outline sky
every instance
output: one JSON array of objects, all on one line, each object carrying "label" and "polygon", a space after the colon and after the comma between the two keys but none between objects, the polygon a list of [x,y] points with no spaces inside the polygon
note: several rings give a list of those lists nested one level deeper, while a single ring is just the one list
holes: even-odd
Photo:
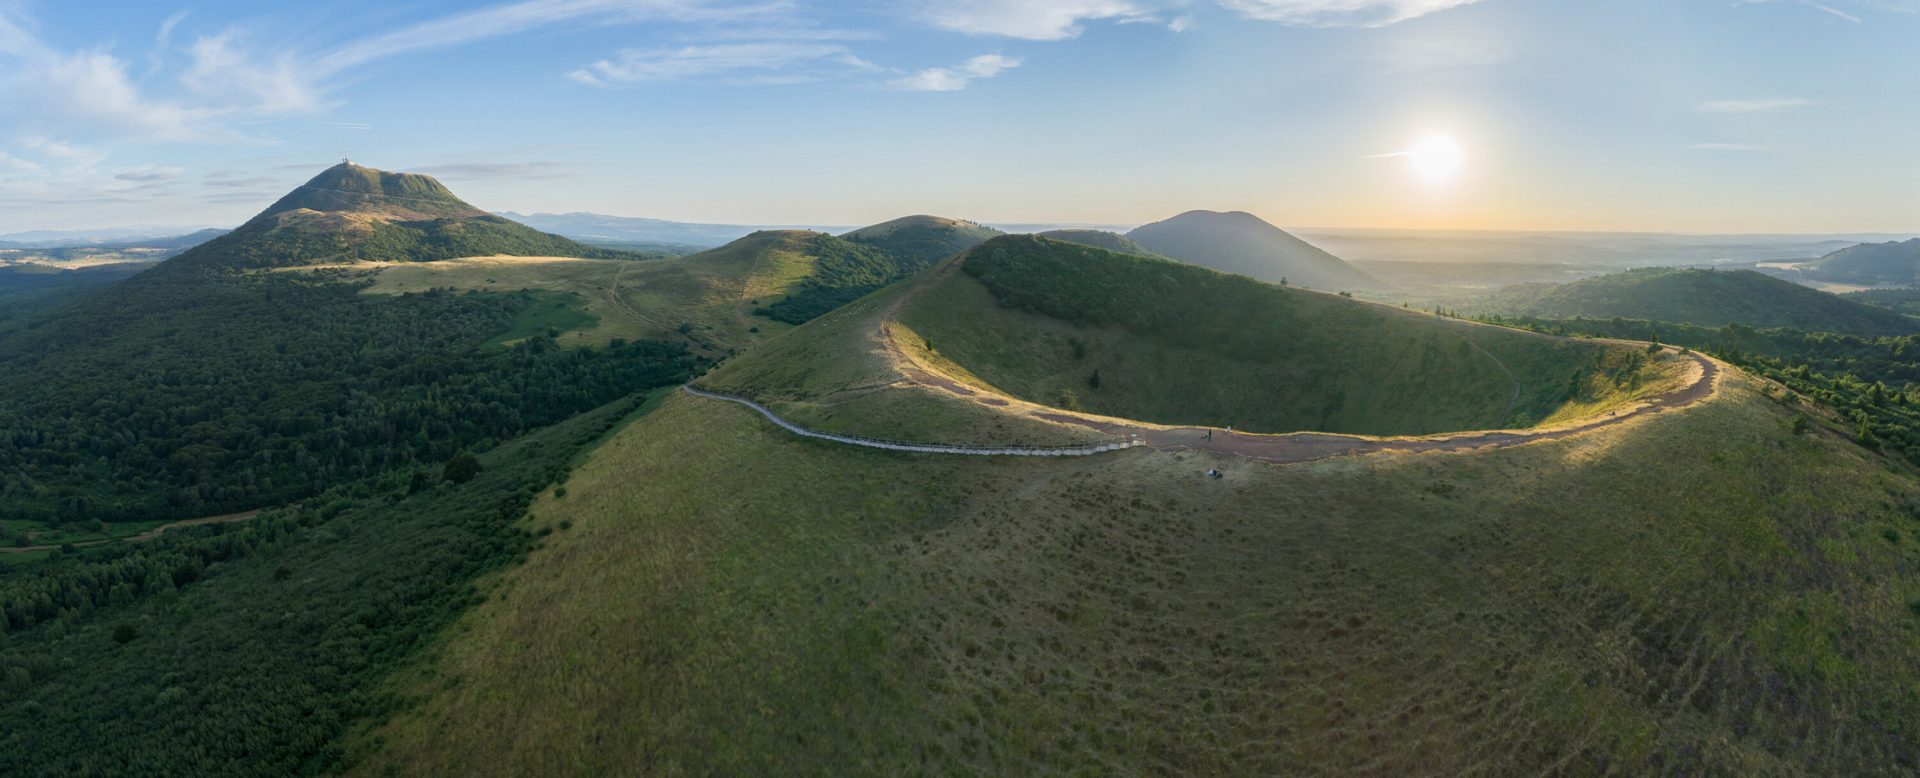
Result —
[{"label": "sky", "polygon": [[1920,0],[526,0],[494,3],[331,0],[325,3],[0,0],[0,232],[148,225],[236,225],[344,155],[370,167],[434,174],[473,204],[494,211],[595,213],[743,224],[868,224],[912,212],[998,223],[1145,223],[1192,209],[1247,210],[1287,227],[1771,233],[1920,233]]}]

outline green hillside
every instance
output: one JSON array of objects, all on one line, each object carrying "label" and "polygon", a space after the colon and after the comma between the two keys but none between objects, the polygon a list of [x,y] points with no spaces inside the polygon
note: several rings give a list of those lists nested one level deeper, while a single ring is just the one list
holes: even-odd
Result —
[{"label": "green hillside", "polygon": [[1196,265],[1274,283],[1283,282],[1330,292],[1379,288],[1381,284],[1331,254],[1296,237],[1251,214],[1238,211],[1224,213],[1196,210],[1138,228],[1124,236],[1159,255]]},{"label": "green hillside", "polygon": [[1002,234],[999,230],[968,221],[916,214],[845,233],[842,238],[876,248],[893,256],[905,266],[915,270],[925,267]]},{"label": "green hillside", "polygon": [[1556,285],[1530,285],[1505,289],[1465,308],[1503,315],[1549,318],[1619,318],[1655,320],[1714,327],[1732,324],[1763,328],[1778,327],[1873,336],[1920,333],[1919,320],[1752,271],[1722,271],[1669,268],[1646,268]]},{"label": "green hillside", "polygon": [[1038,237],[1094,247],[1125,254],[1155,257],[1161,256],[1121,234],[1101,230],[1085,229],[1063,229],[1037,233]]},{"label": "green hillside", "polygon": [[562,345],[604,344],[616,339],[650,338],[684,342],[707,356],[723,357],[741,351],[905,275],[900,261],[871,247],[820,233],[798,230],[768,230],[754,233],[721,247],[686,256],[643,262],[586,259],[489,257],[396,265],[379,269],[370,292],[405,295],[444,287],[486,291],[540,290],[571,295],[594,323],[560,335]]},{"label": "green hillside", "polygon": [[1462,429],[1524,427],[1553,417],[1567,404],[1587,404],[1652,380],[1644,354],[1632,349],[1544,338],[1254,281],[1181,263],[1126,255],[1038,238],[1011,236],[987,243],[966,254],[962,270],[932,287],[905,310],[901,320],[944,360],[986,384],[1022,399],[1060,406],[1063,398],[1089,412],[1170,424],[1195,422],[1268,433],[1307,430],[1387,435],[1421,434]]},{"label": "green hillside", "polygon": [[[357,774],[780,773],[798,764],[830,774],[959,773],[1460,774],[1492,766],[1515,773],[1852,774],[1915,766],[1920,658],[1911,648],[1920,597],[1920,483],[1820,426],[1796,436],[1791,414],[1753,381],[1729,377],[1723,400],[1570,439],[1478,453],[1363,457],[1279,468],[1202,455],[1143,451],[1079,460],[1001,460],[897,455],[796,439],[740,407],[678,395],[594,453],[559,496],[541,495],[531,527],[563,527],[391,691],[416,702],[352,742]],[[1221,483],[1198,475],[1212,466],[1227,470]]]},{"label": "green hillside", "polygon": [[1801,266],[1800,270],[1811,278],[1826,281],[1865,285],[1895,285],[1908,286],[1920,284],[1920,238],[1905,241],[1858,245],[1834,252]]},{"label": "green hillside", "polygon": [[384,172],[345,163],[326,170],[235,230],[191,249],[161,265],[166,273],[260,269],[355,262],[421,262],[465,257],[498,255],[641,259],[654,256],[590,247],[562,237],[538,231],[479,210],[459,199],[429,176]]}]

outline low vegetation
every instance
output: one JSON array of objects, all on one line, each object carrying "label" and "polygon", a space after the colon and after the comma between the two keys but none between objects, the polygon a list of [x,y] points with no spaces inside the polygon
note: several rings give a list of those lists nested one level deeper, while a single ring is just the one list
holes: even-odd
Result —
[{"label": "low vegetation", "polygon": [[1848,773],[1916,770],[1920,660],[1911,649],[1920,597],[1920,489],[1912,476],[1817,425],[1796,435],[1794,410],[1734,375],[1722,400],[1575,438],[1478,453],[1381,456],[1278,468],[1192,455],[1140,451],[1086,460],[1020,462],[895,455],[793,438],[740,407],[680,396],[594,453],[559,496],[543,496],[532,508],[552,547],[505,575],[500,596],[472,612],[392,692],[418,702],[352,744],[362,775],[652,771],[759,775],[803,764],[826,773],[1461,773],[1494,764],[1515,772]]}]

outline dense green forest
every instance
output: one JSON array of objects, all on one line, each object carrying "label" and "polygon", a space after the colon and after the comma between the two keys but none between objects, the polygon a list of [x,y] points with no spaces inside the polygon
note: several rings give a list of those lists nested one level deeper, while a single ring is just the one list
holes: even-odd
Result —
[{"label": "dense green forest", "polygon": [[403,701],[375,695],[376,684],[466,608],[485,598],[475,579],[538,550],[540,538],[515,525],[537,493],[564,480],[577,456],[616,425],[642,411],[648,395],[633,395],[482,454],[463,484],[453,464],[398,471],[333,488],[297,507],[270,511],[248,522],[177,529],[147,543],[122,543],[58,553],[34,563],[0,564],[0,775],[296,775],[338,769],[345,757],[333,743],[351,721],[378,719]]},{"label": "dense green forest", "polygon": [[533,294],[438,292],[392,297],[362,295],[350,276],[297,273],[236,274],[150,273],[36,316],[0,325],[0,501],[6,518],[58,522],[187,518],[290,503],[334,485],[445,458],[457,450],[488,446],[640,390],[680,382],[697,364],[681,347],[657,342],[618,342],[606,348],[559,349],[546,337],[533,337],[508,348],[485,345],[538,303]]},{"label": "dense green forest", "polygon": [[819,235],[807,240],[806,253],[816,258],[813,270],[798,285],[797,289],[783,299],[755,312],[783,322],[800,324],[824,314],[924,267],[921,263],[892,256],[879,250],[828,235]]},{"label": "dense green forest", "polygon": [[120,263],[68,270],[37,265],[0,266],[0,327],[6,321],[25,317],[52,303],[75,296],[93,289],[120,282],[147,268],[144,264]]}]

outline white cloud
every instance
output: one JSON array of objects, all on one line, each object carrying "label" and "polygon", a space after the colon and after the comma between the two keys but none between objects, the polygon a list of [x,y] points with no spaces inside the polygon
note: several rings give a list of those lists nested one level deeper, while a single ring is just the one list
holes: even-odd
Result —
[{"label": "white cloud", "polygon": [[[1001,36],[1033,40],[1062,40],[1076,37],[1083,32],[1083,22],[1101,20],[1140,21],[1157,19],[1158,3],[1135,0],[947,0],[922,5],[921,17],[933,26],[962,33]],[[1183,29],[1186,23],[1174,22]]]},{"label": "white cloud", "polygon": [[1722,152],[1755,152],[1769,150],[1769,147],[1761,145],[1736,143],[1709,142],[1692,144],[1688,148],[1694,150]]},{"label": "white cloud", "polygon": [[722,21],[757,18],[789,9],[791,3],[775,1],[750,3],[730,2],[723,0],[525,0],[444,17],[352,42],[317,59],[313,64],[318,73],[332,75],[366,63],[412,51],[453,46],[556,24],[589,19],[610,23],[629,23],[645,21]]},{"label": "white cloud", "polygon": [[791,9],[791,0],[523,0],[454,14],[366,36],[329,49],[307,50],[258,44],[242,29],[230,28],[196,38],[185,50],[188,62],[170,77],[164,77],[174,38],[180,37],[187,14],[170,15],[155,31],[154,48],[138,78],[130,73],[129,61],[108,48],[62,50],[42,41],[8,4],[0,1],[0,104],[9,109],[0,121],[45,132],[151,140],[217,142],[260,140],[236,129],[240,123],[257,119],[318,114],[339,103],[329,96],[348,72],[381,59],[422,50],[455,46],[561,23],[712,22],[747,20],[764,23]]},{"label": "white cloud", "polygon": [[172,139],[186,139],[204,134],[196,125],[207,113],[170,102],[152,100],[142,95],[128,75],[126,63],[103,50],[66,52],[54,50],[0,10],[0,65],[11,65],[0,69],[0,103],[7,103],[12,119],[36,122],[59,122],[62,128],[81,128],[128,132]]},{"label": "white cloud", "polygon": [[262,61],[240,47],[241,33],[230,30],[197,39],[189,49],[192,64],[181,78],[182,83],[209,104],[221,110],[264,115],[278,115],[316,112],[327,105],[306,64],[298,61],[290,54],[281,54]]},{"label": "white cloud", "polygon": [[1441,11],[1473,4],[1480,0],[1220,0],[1221,5],[1248,18],[1306,27],[1332,27],[1351,26],[1374,27],[1390,25]]},{"label": "white cloud", "polygon": [[18,173],[32,173],[41,169],[41,165],[31,161],[14,156],[0,149],[0,170],[8,170]]},{"label": "white cloud", "polygon": [[1744,113],[1774,111],[1807,106],[1813,101],[1803,98],[1773,97],[1767,98],[1737,99],[1709,101],[1696,105],[1696,111],[1708,113]]},{"label": "white cloud", "polygon": [[673,49],[629,50],[569,73],[568,77],[578,82],[593,85],[663,81],[718,76],[764,83],[771,77],[787,84],[795,80],[815,80],[850,70],[871,70],[874,66],[855,56],[845,47],[837,44],[782,42],[745,43],[687,46]]},{"label": "white cloud", "polygon": [[1021,60],[994,53],[973,57],[958,66],[950,68],[930,68],[891,81],[888,85],[901,89],[916,91],[957,91],[965,88],[974,80],[989,78],[1022,65]]}]

